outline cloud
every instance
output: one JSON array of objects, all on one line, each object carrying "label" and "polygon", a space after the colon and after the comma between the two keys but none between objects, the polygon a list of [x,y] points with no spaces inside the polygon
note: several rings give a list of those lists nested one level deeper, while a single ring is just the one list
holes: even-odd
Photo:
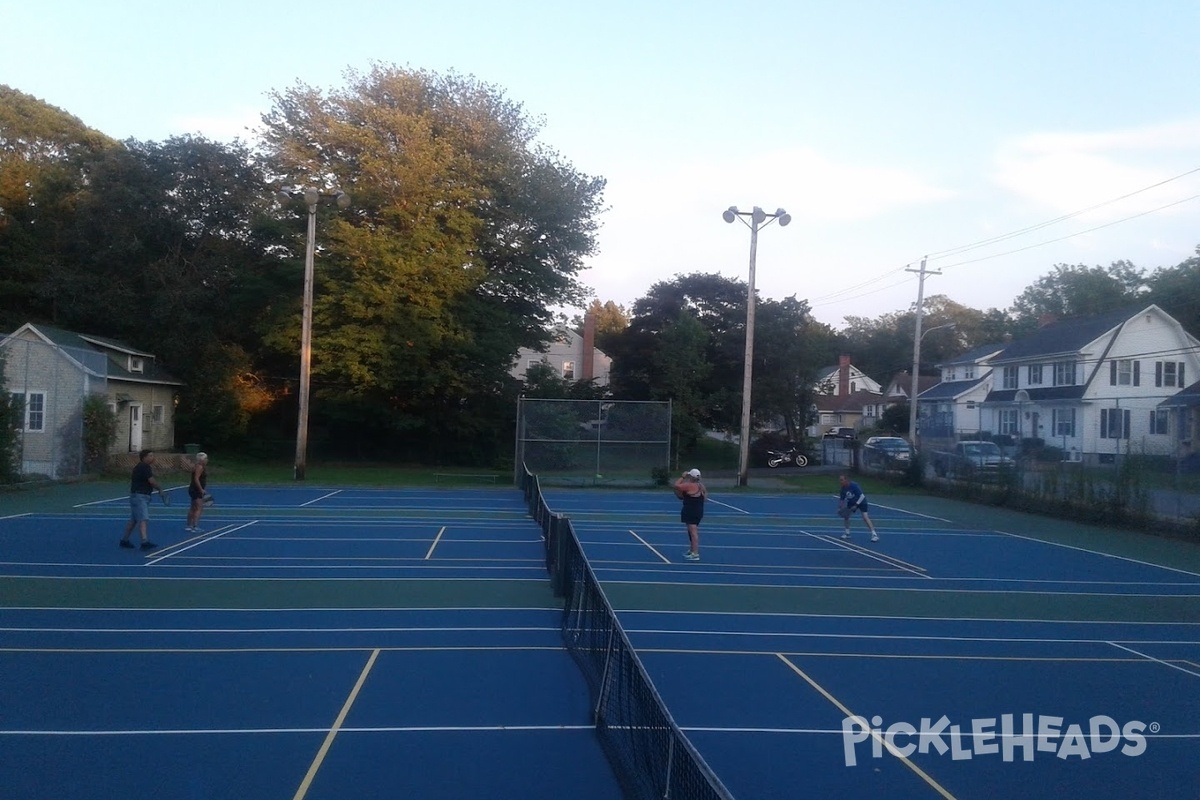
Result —
[{"label": "cloud", "polygon": [[[1029,135],[1002,145],[995,157],[991,178],[993,182],[1036,210],[1068,215],[1101,204],[1106,204],[1087,215],[1087,221],[1113,219],[1154,209],[1200,193],[1195,175],[1141,192],[1200,165],[1200,119],[1105,132],[1043,132]],[[1108,205],[1109,201],[1135,192],[1134,196]],[[1176,213],[1189,213],[1186,207],[1179,207]]]},{"label": "cloud", "polygon": [[703,164],[689,164],[673,176],[673,181],[694,196],[707,196],[721,209],[739,200],[750,205],[775,197],[791,213],[817,223],[863,221],[905,208],[937,202],[954,196],[954,191],[933,185],[915,173],[898,167],[843,163],[828,158],[810,148],[790,148],[773,151],[764,151],[734,159],[708,161]]}]

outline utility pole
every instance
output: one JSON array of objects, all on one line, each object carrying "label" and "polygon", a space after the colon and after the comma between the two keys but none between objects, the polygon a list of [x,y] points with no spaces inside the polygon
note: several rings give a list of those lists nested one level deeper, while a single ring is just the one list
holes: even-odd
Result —
[{"label": "utility pole", "polygon": [[917,273],[919,277],[918,295],[916,309],[914,335],[913,360],[910,395],[910,440],[915,451],[918,445],[917,426],[917,398],[919,382],[920,348],[922,335],[923,297],[925,276],[930,274],[941,275],[940,271],[927,270],[926,265],[928,256],[922,259],[919,270],[906,267],[905,271]]}]

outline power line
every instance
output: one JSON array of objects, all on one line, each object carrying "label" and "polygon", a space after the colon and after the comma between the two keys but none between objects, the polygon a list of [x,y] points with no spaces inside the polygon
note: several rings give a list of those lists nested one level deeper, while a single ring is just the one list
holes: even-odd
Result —
[{"label": "power line", "polygon": [[1195,200],[1200,198],[1199,194],[1149,210],[1061,237],[1040,242],[1016,249],[951,264],[943,265],[944,269],[976,263],[1021,252],[1045,245],[1062,241],[1109,227]]},{"label": "power line", "polygon": [[1003,241],[1059,223],[1135,196],[1196,173],[1200,172],[1200,166],[1175,176],[1126,194],[1050,220],[973,243],[929,254],[928,258],[933,259],[945,257]]}]

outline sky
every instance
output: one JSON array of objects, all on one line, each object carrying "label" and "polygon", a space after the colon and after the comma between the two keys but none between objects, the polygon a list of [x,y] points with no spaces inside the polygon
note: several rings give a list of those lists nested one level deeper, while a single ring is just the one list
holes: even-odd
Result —
[{"label": "sky", "polygon": [[761,298],[808,300],[817,319],[841,330],[850,316],[871,319],[915,307],[919,264],[928,256],[924,291],[981,310],[1008,308],[1020,293],[1059,264],[1105,266],[1122,259],[1148,271],[1173,266],[1196,254],[1200,231],[1200,5],[1196,0],[842,0],[748,3],[672,0],[547,1],[271,0],[189,2],[128,0],[0,0],[0,82],[58,107],[113,138],[158,141],[185,134],[250,141],[275,92],[301,84],[328,90],[344,88],[348,71],[366,72],[375,63],[471,76],[497,87],[543,125],[539,138],[582,173],[607,179],[597,250],[580,277],[599,299],[629,307],[656,283],[698,272],[749,280],[750,229],[721,220],[725,208],[787,210],[792,224],[759,231],[754,282]]}]

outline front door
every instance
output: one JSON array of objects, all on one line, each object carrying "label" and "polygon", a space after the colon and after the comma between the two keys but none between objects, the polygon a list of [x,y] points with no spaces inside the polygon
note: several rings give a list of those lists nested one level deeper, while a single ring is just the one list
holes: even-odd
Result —
[{"label": "front door", "polygon": [[139,404],[130,404],[129,409],[130,437],[129,440],[129,452],[139,452],[142,448],[142,406]]}]

